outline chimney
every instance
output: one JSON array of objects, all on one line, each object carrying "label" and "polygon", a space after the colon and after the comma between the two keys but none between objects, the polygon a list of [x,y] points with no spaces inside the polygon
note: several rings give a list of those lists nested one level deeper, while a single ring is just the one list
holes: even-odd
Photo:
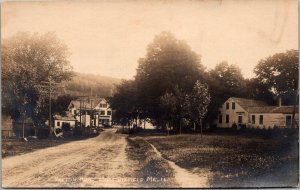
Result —
[{"label": "chimney", "polygon": [[278,107],[281,107],[282,105],[282,101],[281,97],[278,97],[277,99],[277,103]]}]

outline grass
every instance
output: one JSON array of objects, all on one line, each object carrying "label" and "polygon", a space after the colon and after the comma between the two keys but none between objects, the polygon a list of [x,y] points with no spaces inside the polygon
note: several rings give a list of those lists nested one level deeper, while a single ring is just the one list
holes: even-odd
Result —
[{"label": "grass", "polygon": [[[128,145],[127,146],[126,151],[129,159],[138,163],[137,167],[139,169],[134,175],[139,177],[143,179],[141,183],[137,187],[151,188],[149,187],[163,188],[167,188],[174,187],[178,186],[174,180],[174,171],[170,167],[166,161],[159,158],[153,150],[148,143],[141,138],[127,138]],[[159,179],[156,181],[152,181],[153,178]]]},{"label": "grass", "polygon": [[55,138],[43,139],[32,139],[26,142],[21,140],[15,139],[2,139],[1,144],[2,142],[2,158],[8,157],[11,156],[19,155],[35,151],[36,150],[42,149],[44,148],[51,147],[70,142],[76,140],[80,140],[79,138],[77,139],[73,139],[69,138],[61,139],[57,138],[53,137]]},{"label": "grass", "polygon": [[213,172],[213,176],[210,180],[211,187],[294,187],[298,185],[299,172],[298,153],[298,138],[289,138],[275,139],[231,134],[204,134],[202,140],[200,135],[178,135],[154,137],[146,137],[148,141],[158,148],[164,157],[175,162],[181,167],[192,170],[196,172],[195,168],[200,168],[207,169]]}]

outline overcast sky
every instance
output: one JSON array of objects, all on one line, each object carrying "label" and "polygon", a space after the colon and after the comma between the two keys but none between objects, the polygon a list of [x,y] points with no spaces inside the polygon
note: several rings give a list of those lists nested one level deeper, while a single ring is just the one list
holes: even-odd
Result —
[{"label": "overcast sky", "polygon": [[153,40],[154,36],[164,31],[170,31],[179,39],[185,40],[195,52],[201,55],[203,64],[209,69],[213,68],[219,62],[226,60],[230,63],[239,65],[245,77],[254,77],[253,69],[260,59],[278,52],[283,52],[289,49],[298,49],[298,0],[255,0],[231,1],[227,0],[219,1],[178,1],[157,0],[133,1],[120,0],[104,1],[87,1],[59,1],[37,2],[7,2],[1,5],[1,26],[2,38],[13,35],[18,31],[26,31],[42,33],[49,31],[55,31],[60,39],[64,40],[69,47],[72,54],[70,60],[75,71],[97,74],[128,79],[133,77],[136,72],[138,58],[144,57],[147,45]]}]

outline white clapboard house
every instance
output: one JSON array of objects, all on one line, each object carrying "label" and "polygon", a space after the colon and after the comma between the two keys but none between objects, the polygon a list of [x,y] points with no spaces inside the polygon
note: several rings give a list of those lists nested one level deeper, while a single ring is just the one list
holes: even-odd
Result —
[{"label": "white clapboard house", "polygon": [[[73,116],[76,120],[76,121],[80,123],[81,122],[83,126],[93,126],[110,125],[111,127],[112,121],[112,110],[106,99],[102,98],[94,100],[88,100],[84,101],[80,100],[72,100],[68,106],[68,110]],[[80,115],[80,111],[81,109],[81,113]]]},{"label": "white clapboard house", "polygon": [[[264,128],[283,127],[290,127],[292,123],[292,118],[294,106],[282,106],[280,99],[278,105],[274,106],[271,106],[266,103],[265,102],[251,99],[248,99],[232,97],[225,101],[219,111],[217,126],[221,128],[229,128],[233,126],[233,124],[240,125],[240,124],[244,125],[248,127],[260,128]],[[299,109],[296,105],[295,114],[296,123],[299,123]]]}]

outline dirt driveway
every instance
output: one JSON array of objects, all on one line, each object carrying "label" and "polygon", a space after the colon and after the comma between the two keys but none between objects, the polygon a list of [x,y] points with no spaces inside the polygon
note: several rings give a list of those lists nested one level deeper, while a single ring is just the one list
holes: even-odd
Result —
[{"label": "dirt driveway", "polygon": [[[90,139],[72,142],[48,148],[37,150],[33,152],[25,154],[2,159],[2,187],[6,188],[13,187],[95,187],[99,188],[104,187],[177,187],[185,186],[189,188],[191,183],[198,187],[207,186],[206,178],[199,179],[198,177],[193,175],[164,159],[156,149],[147,144],[144,140],[140,140],[139,148],[132,146],[125,137],[128,135],[117,134],[115,129],[106,129],[97,137]],[[193,177],[194,181],[186,179]],[[196,181],[202,184],[193,183]],[[190,184],[186,184],[189,180]]]}]

